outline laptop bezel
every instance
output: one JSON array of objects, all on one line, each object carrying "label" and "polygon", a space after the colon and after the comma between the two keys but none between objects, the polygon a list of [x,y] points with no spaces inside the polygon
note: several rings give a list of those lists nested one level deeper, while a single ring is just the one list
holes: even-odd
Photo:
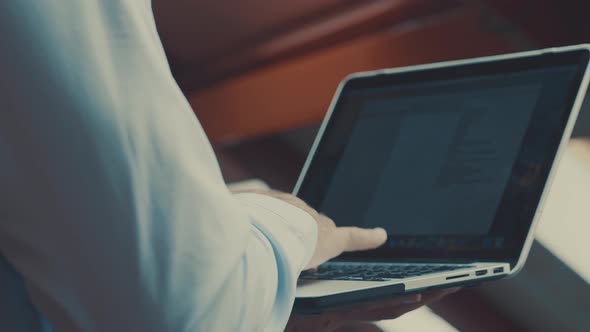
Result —
[{"label": "laptop bezel", "polygon": [[[563,148],[564,143],[568,140],[588,86],[588,75],[589,49],[587,44],[562,48],[558,48],[488,57],[415,66],[359,73],[351,75],[342,81],[335,94],[328,111],[320,128],[293,192],[296,196],[299,192],[318,149],[321,143],[333,113],[343,92],[352,83],[374,78],[384,74],[385,76],[453,67],[455,69],[460,69],[468,66],[526,58],[532,58],[537,59],[544,56],[555,57],[555,59],[571,56],[580,59],[578,63],[580,67],[578,80],[580,83],[577,91],[572,91],[572,98],[568,99],[568,104],[572,104],[565,127],[542,191],[536,211],[533,217],[521,247],[516,254],[501,260],[510,262],[514,270],[520,269],[532,243],[534,227],[539,218],[555,169],[555,165],[559,161]],[[469,259],[473,261],[500,261],[497,257],[489,259],[484,258],[480,259],[474,257]],[[461,259],[450,259],[450,261],[457,262]],[[430,257],[427,261],[433,261]]]}]

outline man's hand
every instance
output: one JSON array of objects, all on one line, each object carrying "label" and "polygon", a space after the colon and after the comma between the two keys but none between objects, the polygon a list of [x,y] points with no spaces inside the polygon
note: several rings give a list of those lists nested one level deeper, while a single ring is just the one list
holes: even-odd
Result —
[{"label": "man's hand", "polygon": [[371,229],[364,229],[356,227],[337,227],[333,221],[326,216],[319,213],[300,199],[293,195],[277,191],[269,190],[248,190],[247,192],[256,193],[266,195],[282,200],[295,206],[309,213],[316,220],[318,227],[318,238],[314,254],[305,269],[314,268],[330,259],[335,257],[346,251],[357,251],[374,249],[384,244],[387,238],[387,234],[385,230],[381,228]]},{"label": "man's hand", "polygon": [[318,315],[300,315],[293,313],[290,318],[285,331],[288,332],[312,331],[323,332],[335,332],[341,329],[348,331],[380,331],[380,329],[370,325],[367,322],[377,321],[397,318],[424,305],[434,302],[449,294],[456,292],[459,288],[448,289],[420,294],[407,295],[403,296],[366,302],[352,305],[333,308]]},{"label": "man's hand", "polygon": [[[332,308],[318,315],[300,315],[292,313],[286,329],[287,332],[307,331],[335,332],[339,329],[348,327],[355,324],[364,324],[368,322],[389,319],[393,319],[422,306],[438,300],[443,297],[458,290],[458,287],[424,294],[415,294],[385,299],[381,299],[352,305]],[[374,249],[386,242],[387,235],[384,229],[363,229],[355,227],[337,227],[331,219],[319,213],[300,199],[290,194],[271,190],[231,190],[235,193],[242,192],[248,192],[266,195],[282,200],[308,212],[316,221],[318,226],[318,238],[314,254],[305,269],[314,268],[346,251],[356,251]],[[365,331],[368,325],[362,325],[361,330]]]}]

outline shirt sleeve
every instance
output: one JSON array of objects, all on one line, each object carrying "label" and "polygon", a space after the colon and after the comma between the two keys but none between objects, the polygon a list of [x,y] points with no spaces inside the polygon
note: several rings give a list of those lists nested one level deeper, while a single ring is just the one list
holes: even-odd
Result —
[{"label": "shirt sleeve", "polygon": [[208,140],[169,71],[148,1],[49,1],[23,0],[0,2],[0,39],[4,45],[0,57],[0,216],[0,253],[21,277],[32,303],[57,331],[277,331],[284,328],[293,302],[297,276],[312,256],[317,236],[316,222],[306,212],[279,200],[258,194],[231,194],[226,188]]}]

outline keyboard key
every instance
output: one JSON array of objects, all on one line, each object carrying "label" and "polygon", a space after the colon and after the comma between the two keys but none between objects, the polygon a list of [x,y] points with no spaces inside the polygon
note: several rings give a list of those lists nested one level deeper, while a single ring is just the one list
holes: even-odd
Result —
[{"label": "keyboard key", "polygon": [[406,264],[361,264],[355,263],[351,264],[335,263],[332,264],[328,263],[319,267],[317,271],[304,271],[299,278],[306,280],[354,280],[377,281],[383,281],[391,279],[398,279],[448,271],[464,268],[471,267],[467,265],[460,265],[422,264],[418,265]]}]

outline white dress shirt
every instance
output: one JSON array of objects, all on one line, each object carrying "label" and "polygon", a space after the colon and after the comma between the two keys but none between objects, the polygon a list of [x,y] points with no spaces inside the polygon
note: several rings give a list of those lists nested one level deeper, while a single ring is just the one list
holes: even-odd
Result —
[{"label": "white dress shirt", "polygon": [[149,0],[0,0],[0,257],[0,331],[227,331],[279,331],[284,329],[293,303],[297,276],[312,256],[317,236],[316,224],[309,214],[283,201],[256,194],[231,195],[223,181],[214,153],[192,110],[173,79],[157,33]]}]

